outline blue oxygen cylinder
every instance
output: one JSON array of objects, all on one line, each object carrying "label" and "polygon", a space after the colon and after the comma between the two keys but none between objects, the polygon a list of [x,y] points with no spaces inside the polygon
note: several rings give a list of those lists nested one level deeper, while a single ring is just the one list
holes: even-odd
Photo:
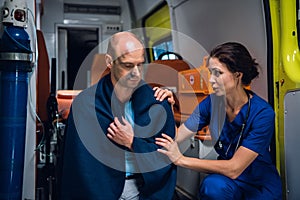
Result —
[{"label": "blue oxygen cylinder", "polygon": [[1,149],[0,154],[0,199],[13,200],[19,200],[22,198],[23,180],[24,157],[26,133],[27,107],[29,73],[32,69],[31,60],[32,53],[30,49],[30,42],[28,34],[23,27],[9,26],[4,26],[4,30],[0,42],[0,95],[0,145]]}]

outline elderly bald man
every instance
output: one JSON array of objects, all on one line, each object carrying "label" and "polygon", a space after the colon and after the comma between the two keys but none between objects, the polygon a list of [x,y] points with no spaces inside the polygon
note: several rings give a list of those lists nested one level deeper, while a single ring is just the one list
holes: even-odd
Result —
[{"label": "elderly bald man", "polygon": [[167,133],[170,137],[175,138],[175,122],[170,105],[166,100],[161,102],[155,99],[153,89],[142,80],[145,48],[141,40],[131,32],[120,32],[112,36],[109,41],[107,52],[105,56],[106,65],[110,69],[110,73],[105,76],[95,85],[86,89],[78,95],[72,104],[64,137],[64,144],[62,156],[60,163],[61,169],[59,176],[59,199],[99,199],[108,200],[131,199],[160,199],[169,200],[173,198],[176,182],[176,168],[166,156],[157,152],[157,148],[161,148],[155,143],[155,137],[160,137],[162,133]]}]

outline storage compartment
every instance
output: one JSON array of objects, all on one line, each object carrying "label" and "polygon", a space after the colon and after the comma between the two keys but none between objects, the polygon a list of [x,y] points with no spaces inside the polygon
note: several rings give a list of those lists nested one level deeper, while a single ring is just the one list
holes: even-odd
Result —
[{"label": "storage compartment", "polygon": [[208,73],[209,73],[207,69],[203,67],[199,68],[196,68],[188,70],[183,71],[179,73],[178,81],[179,83],[179,92],[184,93],[202,93],[207,95],[209,93],[208,84],[209,79],[208,78]]}]

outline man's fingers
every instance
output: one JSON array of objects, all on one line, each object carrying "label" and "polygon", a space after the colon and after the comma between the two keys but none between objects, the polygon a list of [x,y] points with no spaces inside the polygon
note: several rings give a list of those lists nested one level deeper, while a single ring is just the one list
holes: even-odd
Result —
[{"label": "man's fingers", "polygon": [[[122,120],[125,125],[128,125],[129,123],[122,115]],[[122,125],[122,124],[121,123],[121,125]]]},{"label": "man's fingers", "polygon": [[115,123],[114,121],[113,123],[111,123],[109,127],[114,131],[118,130],[118,128]]},{"label": "man's fingers", "polygon": [[122,125],[118,118],[116,116],[114,119],[115,126],[118,127],[122,126]]}]

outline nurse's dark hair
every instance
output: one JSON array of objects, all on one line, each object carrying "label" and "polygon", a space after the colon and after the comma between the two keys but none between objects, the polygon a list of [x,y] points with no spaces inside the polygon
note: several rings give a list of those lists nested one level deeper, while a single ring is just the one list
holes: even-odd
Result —
[{"label": "nurse's dark hair", "polygon": [[227,66],[228,70],[232,72],[232,73],[239,72],[243,73],[242,79],[242,83],[247,86],[248,85],[249,85],[254,78],[258,77],[259,74],[258,69],[259,65],[256,61],[251,55],[245,46],[239,43],[235,42],[228,42],[217,46],[210,52],[209,58],[216,58],[222,63],[223,63]]}]

